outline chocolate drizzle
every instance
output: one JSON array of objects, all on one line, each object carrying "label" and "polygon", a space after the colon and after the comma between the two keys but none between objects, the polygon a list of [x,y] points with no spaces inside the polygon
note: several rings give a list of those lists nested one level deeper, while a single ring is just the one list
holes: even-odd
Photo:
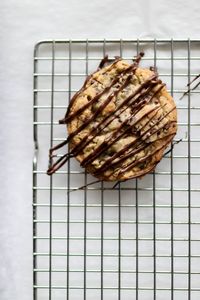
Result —
[{"label": "chocolate drizzle", "polygon": [[[131,95],[122,102],[117,108],[113,116],[110,116],[110,115],[106,117],[99,123],[97,127],[94,127],[90,133],[87,135],[92,135],[92,139],[88,139],[88,136],[82,139],[81,143],[78,144],[73,150],[76,154],[76,149],[81,150],[86,146],[96,137],[98,133],[105,129],[111,122],[119,116],[125,111],[126,111],[128,107],[130,107],[135,101],[136,105],[136,109],[137,107],[138,109],[143,106],[144,102],[138,103],[137,104],[137,100],[141,97],[145,96],[147,94],[148,90],[144,90],[146,91],[142,93],[139,93],[146,84],[148,84],[149,81],[148,80],[138,88],[138,90]],[[129,101],[133,99],[138,93],[140,95],[138,96],[133,101],[133,102],[132,102],[128,104]],[[120,111],[120,107],[121,109],[125,104],[127,104],[129,105]],[[138,111],[137,109],[136,113]]]},{"label": "chocolate drizzle", "polygon": [[[114,166],[118,164],[126,159],[131,156],[136,154],[147,147],[147,145],[142,139],[153,127],[157,125],[160,121],[157,121],[151,128],[147,130],[141,135],[136,138],[137,139],[127,145],[114,155],[101,166],[95,173],[95,175],[98,175],[100,172],[105,171],[109,168]],[[130,149],[130,147],[134,146],[135,145],[134,149],[129,152],[125,155],[123,155],[126,151]],[[151,111],[154,111],[154,109],[157,113],[160,109],[160,107],[156,108],[158,109],[155,108]],[[123,156],[120,159],[115,162],[112,161],[116,160],[119,156]],[[156,133],[156,131],[151,132],[151,136],[152,135]],[[164,115],[163,119],[165,117]],[[161,128],[157,129],[160,130],[160,129]],[[149,121],[150,122],[151,118]],[[150,144],[149,142],[148,145]]]},{"label": "chocolate drizzle", "polygon": [[148,161],[147,160],[147,159],[152,157],[154,155],[161,150],[165,148],[168,143],[168,141],[165,141],[167,142],[163,145],[157,148],[153,151],[147,155],[141,158],[136,161],[134,161],[129,164],[125,167],[124,167],[120,170],[119,174],[121,174],[128,171],[134,167],[142,162]]},{"label": "chocolate drizzle", "polygon": [[[118,128],[107,138],[91,153],[82,159],[81,166],[87,167],[96,159],[100,156],[108,149],[119,140],[133,130],[136,135],[136,139],[124,147],[105,161],[93,174],[98,177],[107,170],[116,166],[128,158],[147,148],[152,143],[146,142],[146,138],[151,136],[163,127],[154,130],[154,127],[163,119],[175,109],[175,106],[152,126],[141,134],[137,133],[136,126],[146,115],[154,112],[153,116],[159,112],[165,105],[162,106],[156,103],[145,113],[140,116],[140,113],[143,107],[151,103],[153,98],[161,91],[164,85],[158,78],[157,72],[146,80],[130,95],[126,98],[118,105],[113,113],[105,116],[95,125],[90,130],[87,135],[82,138],[70,151],[62,156],[54,163],[51,162],[54,156],[54,152],[72,141],[74,137],[91,124],[102,112],[114,98],[129,85],[136,71],[140,61],[144,54],[142,51],[136,58],[133,64],[132,64],[118,74],[112,82],[99,93],[80,108],[74,112],[71,112],[71,108],[74,102],[81,93],[87,88],[87,84],[96,72],[102,68],[111,61],[106,55],[100,63],[98,69],[94,73],[87,77],[83,86],[72,98],[66,113],[64,119],[60,120],[60,124],[68,124],[84,112],[87,108],[92,107],[95,103],[99,103],[101,97],[106,95],[106,99],[101,103],[93,114],[75,130],[70,134],[67,139],[49,150],[50,166],[46,174],[50,175],[54,173],[68,161],[70,157],[78,156],[88,144],[90,144],[100,132],[104,130],[109,124],[117,118],[129,108],[131,108],[132,114],[122,122]],[[122,174],[128,170],[151,157],[155,154],[152,152],[141,159],[130,163],[121,169],[119,174]],[[114,61],[107,69],[111,70],[115,64],[122,59],[116,56]],[[145,127],[151,121],[152,117],[142,126]],[[115,173],[114,168],[113,171],[108,177]],[[165,148],[167,143],[160,148]],[[155,153],[161,150],[157,148]]]},{"label": "chocolate drizzle", "polygon": [[122,59],[118,56],[115,56],[115,59],[111,59],[107,56],[109,55],[105,55],[105,56],[101,61],[98,67],[98,70],[103,69],[101,68],[105,67],[105,65],[111,62],[115,61],[115,63],[119,61],[120,60]]},{"label": "chocolate drizzle", "polygon": [[174,148],[175,145],[180,143],[181,141],[182,143],[182,138],[177,141],[172,142],[171,145],[170,149],[166,152],[164,153],[163,157],[166,157],[167,155],[167,154],[171,153]]}]

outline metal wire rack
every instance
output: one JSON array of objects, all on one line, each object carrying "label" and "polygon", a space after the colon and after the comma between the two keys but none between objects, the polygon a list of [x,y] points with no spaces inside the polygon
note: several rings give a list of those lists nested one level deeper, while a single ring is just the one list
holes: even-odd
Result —
[{"label": "metal wire rack", "polygon": [[[34,48],[34,138],[35,152],[33,162],[33,298],[39,300],[46,299],[55,300],[100,299],[104,300],[121,299],[140,299],[145,300],[155,299],[196,300],[200,299],[200,138],[200,114],[199,89],[194,90],[180,101],[180,97],[186,88],[186,84],[200,72],[200,40],[101,40],[47,40],[39,42]],[[110,57],[120,55],[129,61],[140,50],[145,50],[145,56],[142,62],[143,66],[157,66],[160,76],[167,85],[177,104],[179,129],[175,140],[183,139],[161,162],[154,173],[147,175],[141,180],[132,180],[122,183],[117,188],[112,189],[113,184],[103,182],[89,186],[83,190],[76,189],[94,180],[91,176],[85,173],[73,158],[59,171],[49,178],[46,174],[49,147],[66,138],[66,127],[57,123],[64,116],[68,103],[74,92],[80,88],[86,75],[96,68],[100,59],[107,53]]]}]

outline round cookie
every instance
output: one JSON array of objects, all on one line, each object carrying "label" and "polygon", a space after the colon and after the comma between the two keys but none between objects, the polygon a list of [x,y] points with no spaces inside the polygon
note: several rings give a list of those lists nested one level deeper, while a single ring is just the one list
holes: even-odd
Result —
[{"label": "round cookie", "polygon": [[[51,174],[62,165],[70,156],[74,156],[87,171],[101,180],[112,181],[123,181],[132,178],[140,177],[153,170],[162,157],[165,149],[172,140],[177,130],[177,113],[174,101],[167,91],[165,86],[159,78],[158,80],[158,74],[152,69],[143,69],[138,66],[142,53],[132,65],[119,58],[110,64],[103,66],[109,61],[106,59],[100,63],[100,68],[88,77],[79,92],[75,94],[71,101],[64,119],[60,122],[67,124],[68,133],[69,135],[67,139],[62,145],[69,143],[70,147],[70,152],[64,156],[49,169],[49,174]],[[51,153],[60,147],[59,145],[51,149]]]}]

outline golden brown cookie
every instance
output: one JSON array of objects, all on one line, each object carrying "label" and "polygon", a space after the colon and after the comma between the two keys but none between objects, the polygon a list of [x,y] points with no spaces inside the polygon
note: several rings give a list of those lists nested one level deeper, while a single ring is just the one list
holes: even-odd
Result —
[{"label": "golden brown cookie", "polygon": [[[74,156],[87,171],[102,180],[111,181],[121,181],[133,178],[140,177],[154,169],[157,164],[162,158],[164,151],[175,135],[177,130],[177,113],[174,101],[167,91],[165,86],[159,78],[157,73],[153,70],[139,68],[138,65],[142,53],[132,65],[122,59],[118,58],[113,62],[105,66],[103,65],[109,61],[106,57],[102,62],[99,69],[88,77],[79,92],[72,98],[65,117],[61,122],[67,124],[68,133],[69,135],[66,141],[62,143],[62,146],[69,142],[70,148],[70,152],[61,158],[48,170],[48,174],[52,174],[69,159],[70,156]],[[51,150],[50,154],[61,146],[59,145]]]}]

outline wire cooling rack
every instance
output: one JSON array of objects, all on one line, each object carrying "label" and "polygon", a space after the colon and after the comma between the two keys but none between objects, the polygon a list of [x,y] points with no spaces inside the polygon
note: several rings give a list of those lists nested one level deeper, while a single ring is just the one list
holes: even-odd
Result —
[{"label": "wire cooling rack", "polygon": [[[33,299],[67,299],[71,300],[88,299],[120,300],[139,299],[146,300],[155,299],[200,300],[200,128],[200,91],[196,89],[180,100],[181,95],[186,89],[186,84],[200,72],[200,41],[196,40],[66,40],[46,40],[38,43],[34,51],[34,134],[35,152],[33,165]],[[145,56],[142,62],[142,67],[157,66],[160,76],[167,85],[177,104],[179,129],[175,140],[183,139],[161,162],[154,173],[147,175],[142,180],[132,180],[122,183],[113,190],[113,184],[103,182],[89,186],[83,190],[76,189],[93,181],[92,176],[86,174],[73,158],[51,178],[46,175],[48,164],[48,148],[66,138],[66,127],[57,123],[64,115],[70,98],[81,86],[87,74],[95,70],[100,60],[107,53],[111,58],[118,54],[129,61],[141,50],[145,50]]]}]

